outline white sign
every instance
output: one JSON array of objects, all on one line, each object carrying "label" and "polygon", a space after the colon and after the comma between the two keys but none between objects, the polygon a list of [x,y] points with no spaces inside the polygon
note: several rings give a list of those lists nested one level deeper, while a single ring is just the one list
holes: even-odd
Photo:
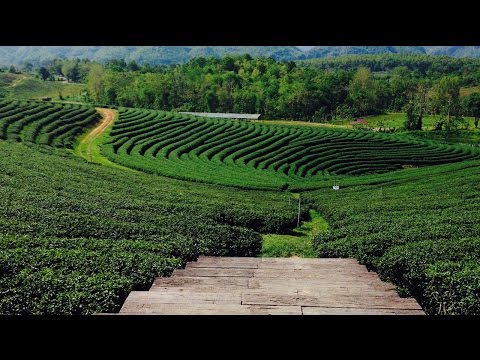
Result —
[{"label": "white sign", "polygon": [[339,186],[338,185],[334,185],[333,188],[333,190],[339,190]]}]

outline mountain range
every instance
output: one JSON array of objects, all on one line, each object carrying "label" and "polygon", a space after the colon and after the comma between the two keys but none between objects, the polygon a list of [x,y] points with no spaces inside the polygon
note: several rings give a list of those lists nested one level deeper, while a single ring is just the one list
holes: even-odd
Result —
[{"label": "mountain range", "polygon": [[111,59],[124,59],[128,62],[133,60],[141,64],[148,63],[152,65],[184,63],[190,59],[199,56],[214,56],[219,57],[229,54],[249,54],[254,57],[261,56],[272,57],[278,61],[311,59],[349,55],[386,54],[398,53],[405,54],[415,54],[442,55],[456,57],[480,57],[480,46],[0,46],[0,65],[19,65],[29,62],[35,65],[47,63],[55,58],[74,58],[87,59],[104,62]]}]

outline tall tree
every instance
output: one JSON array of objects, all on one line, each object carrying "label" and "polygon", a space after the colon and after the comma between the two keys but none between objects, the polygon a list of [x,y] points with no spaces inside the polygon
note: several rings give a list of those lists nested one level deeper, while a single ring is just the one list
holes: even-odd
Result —
[{"label": "tall tree", "polygon": [[98,64],[92,64],[89,73],[87,77],[87,90],[89,95],[93,100],[97,102],[101,102],[104,92],[103,76],[105,71],[102,65]]},{"label": "tall tree", "polygon": [[462,102],[466,113],[469,115],[474,117],[474,124],[475,128],[478,128],[480,116],[480,93],[474,93],[465,97]]},{"label": "tall tree", "polygon": [[370,70],[364,67],[360,67],[355,74],[349,86],[349,98],[356,115],[367,115],[377,113],[379,112],[378,104],[379,98],[377,90],[377,85]]},{"label": "tall tree", "polygon": [[449,131],[455,129],[461,120],[460,113],[461,109],[460,104],[460,79],[457,77],[452,77],[450,76],[441,78],[434,86],[432,90],[432,103],[434,111],[438,113],[441,117],[445,130]]},{"label": "tall tree", "polygon": [[406,116],[406,120],[404,126],[406,130],[422,130],[423,118],[425,112],[426,112],[428,97],[428,92],[429,88],[427,83],[421,81],[416,87],[408,102],[405,107]]},{"label": "tall tree", "polygon": [[42,66],[39,70],[39,74],[42,80],[46,80],[50,77],[50,73],[47,69],[47,68]]}]

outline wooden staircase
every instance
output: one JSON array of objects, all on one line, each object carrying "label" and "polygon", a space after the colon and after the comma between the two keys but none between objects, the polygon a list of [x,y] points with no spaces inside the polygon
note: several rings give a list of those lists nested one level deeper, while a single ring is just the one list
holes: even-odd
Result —
[{"label": "wooden staircase", "polygon": [[198,315],[257,315],[272,314],[287,315],[348,314],[378,314],[425,315],[420,306],[413,298],[400,298],[391,284],[382,282],[374,272],[368,272],[365,266],[359,265],[355,259],[343,259],[265,258],[215,257],[201,257],[197,261],[188,263],[185,269],[174,271],[172,276],[157,278],[149,291],[131,291],[119,314]]}]

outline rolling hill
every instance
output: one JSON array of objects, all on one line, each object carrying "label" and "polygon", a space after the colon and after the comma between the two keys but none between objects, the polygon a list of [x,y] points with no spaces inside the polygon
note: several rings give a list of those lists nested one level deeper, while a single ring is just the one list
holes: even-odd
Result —
[{"label": "rolling hill", "polygon": [[455,57],[480,57],[480,46],[317,46],[313,47],[309,46],[0,46],[0,65],[23,64],[29,62],[35,65],[45,64],[56,58],[74,58],[87,59],[104,62],[110,59],[124,59],[128,62],[133,60],[141,64],[148,63],[152,65],[184,63],[190,59],[199,56],[212,56],[219,57],[229,54],[249,54],[254,57],[260,56],[271,57],[277,60],[281,61],[310,59],[348,55],[387,54],[416,54],[445,55]]},{"label": "rolling hill", "polygon": [[[131,171],[87,162],[68,149],[98,121],[98,114],[90,106],[27,101],[0,101],[0,153],[0,206],[0,314],[87,314],[117,311],[131,290],[147,290],[156,276],[168,276],[175,269],[203,254],[213,256],[254,256],[259,254],[262,243],[261,234],[288,234],[297,222],[297,203],[291,201],[291,192],[272,189],[268,191],[236,189],[222,185],[183,181],[140,171]],[[106,133],[102,149],[117,146],[118,159],[141,165],[142,156],[132,157],[146,144],[144,157],[177,172],[175,177],[186,174],[200,177],[217,172],[224,179],[246,179],[252,176],[261,182],[259,164],[277,164],[264,173],[272,177],[302,178],[302,169],[322,163],[330,168],[332,174],[343,172],[339,191],[332,191],[333,177],[318,178],[315,188],[301,193],[302,205],[300,220],[308,219],[309,210],[318,211],[328,223],[328,228],[313,238],[312,250],[319,257],[354,257],[399,287],[403,294],[414,295],[428,314],[479,314],[480,247],[478,214],[480,194],[478,148],[415,141],[397,136],[385,136],[371,132],[310,130],[296,126],[270,126],[224,120],[196,119],[177,114],[138,109],[119,109],[120,117]],[[395,164],[398,158],[426,166],[374,174],[374,164]],[[338,154],[328,165],[329,152]],[[313,164],[310,154],[317,154],[317,164]]]}]

